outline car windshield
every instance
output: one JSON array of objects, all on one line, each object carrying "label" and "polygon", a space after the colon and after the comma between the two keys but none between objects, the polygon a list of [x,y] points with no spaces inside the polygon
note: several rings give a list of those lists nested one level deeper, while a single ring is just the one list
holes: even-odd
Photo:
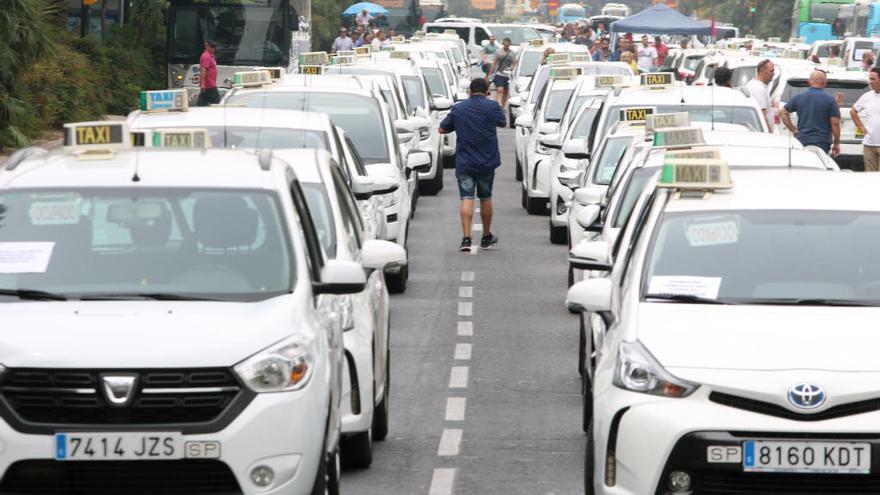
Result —
[{"label": "car windshield", "polygon": [[424,85],[421,78],[414,76],[402,76],[401,78],[403,85],[404,91],[407,101],[408,109],[410,112],[414,111],[418,108],[423,108],[426,100],[426,96],[424,92]]},{"label": "car windshield", "polygon": [[757,71],[757,66],[743,66],[732,69],[731,83],[733,88],[739,88],[745,86],[751,79],[755,78]]},{"label": "car windshield", "polygon": [[695,71],[696,67],[697,67],[704,56],[700,55],[701,56],[694,56],[686,57],[683,64],[684,68],[690,71]]},{"label": "car windshield", "polygon": [[448,92],[448,88],[445,83],[443,76],[439,69],[435,68],[423,68],[422,72],[432,96],[437,95],[444,97],[449,97]]},{"label": "car windshield", "polygon": [[880,265],[876,261],[876,254],[880,248],[880,214],[875,212],[786,210],[707,211],[666,213],[661,217],[646,267],[646,294],[685,295],[685,291],[693,291],[706,298],[722,301],[786,304],[823,304],[823,300],[835,304],[880,305]]},{"label": "car windshield", "polygon": [[253,190],[131,187],[123,189],[94,188],[72,189],[65,188],[17,190],[0,194],[0,261],[0,290],[42,291],[67,298],[210,299],[229,301],[258,301],[289,292],[294,285],[294,258],[284,223],[283,207],[275,193]]},{"label": "car windshield", "polygon": [[[816,49],[816,55],[821,58],[834,57],[839,56],[840,48],[840,43],[833,44],[831,43],[819,45]],[[837,54],[839,55],[833,55],[832,48]]]},{"label": "car windshield", "polygon": [[629,146],[633,141],[633,136],[621,136],[608,138],[605,148],[599,157],[594,168],[594,183],[608,186],[611,182],[618,164]]},{"label": "car windshield", "polygon": [[[839,81],[829,80],[824,91],[830,96],[835,97],[839,93],[843,93],[844,101],[841,107],[846,108],[852,107],[859,98],[869,90],[868,82],[850,81]],[[806,91],[809,87],[808,80],[804,79],[790,79],[787,83],[783,91],[781,98],[781,102],[790,102],[794,96]]]},{"label": "car windshield", "polygon": [[[209,132],[211,148],[243,148],[266,149],[302,148],[312,148],[330,151],[329,143],[325,132],[320,130],[310,130],[286,128],[227,126],[199,126],[199,129],[205,129]],[[163,127],[161,129],[172,129],[176,127]]]},{"label": "car windshield", "polygon": [[355,144],[366,163],[389,163],[390,157],[386,137],[386,127],[378,102],[371,98],[359,95],[333,92],[303,91],[253,91],[231,94],[226,103],[255,108],[274,108],[327,113],[335,125],[343,128]]},{"label": "car windshield", "polygon": [[841,7],[841,3],[828,3],[812,2],[809,9],[809,13],[811,22],[817,22],[830,23],[834,21]]},{"label": "car windshield", "polygon": [[318,183],[300,182],[310,214],[319,240],[327,257],[332,259],[336,258],[337,249],[336,230],[329,198],[323,184]]},{"label": "car windshield", "polygon": [[872,51],[876,57],[880,52],[880,41],[854,41],[853,46],[852,54],[851,56],[853,61],[861,61],[865,52],[868,51]]},{"label": "car windshield", "polygon": [[518,66],[518,75],[522,77],[530,77],[534,75],[540,65],[540,62],[543,57],[543,51],[525,51],[520,60]]},{"label": "car windshield", "polygon": [[523,42],[527,42],[534,39],[540,39],[541,37],[539,33],[533,28],[526,26],[491,26],[492,33],[496,39],[500,41],[506,38],[510,38],[512,46],[516,46]]},{"label": "car windshield", "polygon": [[563,116],[566,107],[573,93],[574,89],[565,89],[563,90],[556,90],[552,91],[548,98],[547,104],[544,117],[545,121],[550,122],[560,122]]},{"label": "car windshield", "polygon": [[[746,125],[755,130],[763,130],[761,117],[755,108],[744,106],[726,106],[719,104],[714,106],[670,105],[650,106],[656,109],[654,113],[664,113],[687,112],[691,122],[710,122]],[[633,108],[637,105],[615,106],[609,109],[604,127],[604,133],[618,122],[620,117],[620,111],[626,108]]]}]

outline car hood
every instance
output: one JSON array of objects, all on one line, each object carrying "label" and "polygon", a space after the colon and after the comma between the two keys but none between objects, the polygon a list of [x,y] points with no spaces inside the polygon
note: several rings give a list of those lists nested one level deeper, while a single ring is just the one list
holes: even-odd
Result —
[{"label": "car hood", "polygon": [[0,363],[8,367],[101,368],[223,367],[233,365],[297,331],[308,332],[307,316],[296,309],[312,303],[299,294],[290,294],[260,302],[240,303],[184,301],[110,301],[28,302],[0,304]]}]

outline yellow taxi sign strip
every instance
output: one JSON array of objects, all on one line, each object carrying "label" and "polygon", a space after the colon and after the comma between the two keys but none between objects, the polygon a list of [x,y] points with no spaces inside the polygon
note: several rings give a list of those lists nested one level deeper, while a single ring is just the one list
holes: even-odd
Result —
[{"label": "yellow taxi sign strip", "polygon": [[152,129],[151,146],[156,147],[182,149],[202,149],[211,147],[211,141],[209,133],[206,129],[188,128],[170,128],[166,129]]},{"label": "yellow taxi sign strip", "polygon": [[619,120],[625,122],[642,122],[646,121],[648,115],[655,113],[655,109],[652,107],[639,107],[635,108],[628,108],[620,110],[620,116]]},{"label": "yellow taxi sign strip", "polygon": [[410,52],[405,50],[396,50],[391,52],[390,53],[390,58],[395,59],[403,59],[407,60],[410,59]]},{"label": "yellow taxi sign strip", "polygon": [[329,62],[329,56],[327,52],[322,51],[320,52],[308,52],[300,54],[299,59],[299,65],[327,65]]},{"label": "yellow taxi sign strip", "polygon": [[646,130],[653,130],[663,128],[688,127],[691,125],[688,112],[675,112],[677,113],[654,114],[646,115]]},{"label": "yellow taxi sign strip", "polygon": [[540,47],[544,45],[544,41],[542,37],[538,39],[533,39],[529,41],[529,46],[536,47]]},{"label": "yellow taxi sign strip", "polygon": [[110,150],[129,146],[127,139],[131,139],[125,122],[109,121],[85,122],[64,124],[64,133],[63,146],[69,150]]},{"label": "yellow taxi sign strip", "polygon": [[140,111],[145,112],[184,111],[188,109],[188,95],[186,89],[178,89],[172,90],[145,91],[140,91]]},{"label": "yellow taxi sign strip", "polygon": [[586,62],[593,61],[588,53],[573,53],[570,55],[572,63],[573,62]]},{"label": "yellow taxi sign strip", "polygon": [[354,50],[340,50],[335,53],[335,56],[354,56],[358,53]]},{"label": "yellow taxi sign strip", "polygon": [[823,65],[837,67],[844,65],[843,61],[839,58],[825,57],[820,57],[820,64]]},{"label": "yellow taxi sign strip", "polygon": [[250,87],[261,86],[272,83],[272,79],[268,70],[259,70],[255,71],[246,71],[234,73],[232,85],[238,87]]},{"label": "yellow taxi sign strip", "polygon": [[568,53],[554,53],[547,56],[547,65],[560,65],[572,62],[571,61],[571,55]]},{"label": "yellow taxi sign strip", "polygon": [[694,149],[670,150],[665,152],[664,159],[691,159],[714,160],[720,160],[721,158],[720,149],[716,148],[698,148]]},{"label": "yellow taxi sign strip", "polygon": [[583,71],[581,67],[561,67],[557,68],[552,68],[549,73],[549,78],[562,79],[572,79],[577,77],[581,75]]},{"label": "yellow taxi sign strip", "polygon": [[623,84],[624,81],[623,76],[609,76],[597,76],[595,79],[595,88],[612,88],[616,85]]},{"label": "yellow taxi sign strip", "polygon": [[680,127],[678,128],[669,128],[657,129],[654,134],[653,147],[663,147],[667,148],[680,147],[688,147],[706,144],[703,134],[702,129],[697,127]]},{"label": "yellow taxi sign strip", "polygon": [[646,86],[670,86],[674,84],[674,77],[672,72],[657,72],[655,73],[647,73],[641,74],[641,85]]},{"label": "yellow taxi sign strip", "polygon": [[733,187],[727,162],[722,160],[690,159],[668,159],[664,163],[657,186],[667,188],[673,188],[681,190],[703,190],[728,189]]},{"label": "yellow taxi sign strip", "polygon": [[370,57],[372,53],[372,47],[367,45],[367,46],[356,47],[355,54],[358,57]]},{"label": "yellow taxi sign strip", "polygon": [[401,43],[401,44],[406,42],[406,40],[405,36],[392,36],[391,38],[391,42],[394,43]]},{"label": "yellow taxi sign strip", "polygon": [[272,67],[263,69],[270,73],[270,80],[277,81],[282,79],[286,71],[280,67]]},{"label": "yellow taxi sign strip", "polygon": [[321,65],[300,65],[298,69],[300,74],[309,75],[322,75],[324,72],[324,67]]},{"label": "yellow taxi sign strip", "polygon": [[332,65],[351,65],[355,64],[356,60],[356,56],[335,56],[332,61]]}]

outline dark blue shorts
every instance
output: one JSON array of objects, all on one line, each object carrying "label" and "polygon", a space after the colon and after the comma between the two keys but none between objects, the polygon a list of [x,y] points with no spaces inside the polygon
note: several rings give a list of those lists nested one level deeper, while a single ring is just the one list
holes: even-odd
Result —
[{"label": "dark blue shorts", "polygon": [[500,74],[496,74],[493,78],[493,82],[495,85],[496,89],[500,88],[507,89],[509,88],[509,78]]},{"label": "dark blue shorts", "polygon": [[456,172],[461,199],[473,199],[475,195],[482,200],[486,200],[491,199],[495,173],[494,170],[480,174],[475,174],[463,172]]}]

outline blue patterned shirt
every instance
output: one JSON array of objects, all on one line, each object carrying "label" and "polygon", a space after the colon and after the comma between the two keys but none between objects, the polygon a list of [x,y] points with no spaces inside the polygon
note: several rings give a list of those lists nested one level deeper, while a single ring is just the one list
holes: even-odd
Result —
[{"label": "blue patterned shirt", "polygon": [[506,118],[499,104],[481,95],[473,95],[468,99],[456,103],[441,123],[439,127],[448,132],[456,132],[457,137],[456,160],[456,172],[479,174],[490,172],[501,165],[496,127],[504,127],[506,123]]}]

